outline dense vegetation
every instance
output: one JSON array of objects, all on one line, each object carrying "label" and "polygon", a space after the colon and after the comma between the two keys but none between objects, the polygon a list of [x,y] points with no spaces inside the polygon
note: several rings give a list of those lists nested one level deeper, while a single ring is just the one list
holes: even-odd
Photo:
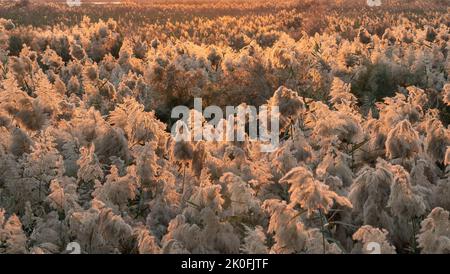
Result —
[{"label": "dense vegetation", "polygon": [[[369,253],[369,243],[379,243],[382,253],[450,253],[450,148],[450,80],[450,16],[445,1],[394,1],[372,8],[356,1],[285,2],[255,1],[187,2],[164,3],[69,7],[63,4],[0,4],[0,21],[0,253],[64,253],[68,242],[78,242],[85,253]],[[241,104],[278,106],[281,114],[281,144],[274,153],[261,153],[258,142],[208,142],[204,141],[176,142],[170,134],[172,108],[178,105],[192,106],[194,97],[202,97],[204,105],[237,106]]]}]

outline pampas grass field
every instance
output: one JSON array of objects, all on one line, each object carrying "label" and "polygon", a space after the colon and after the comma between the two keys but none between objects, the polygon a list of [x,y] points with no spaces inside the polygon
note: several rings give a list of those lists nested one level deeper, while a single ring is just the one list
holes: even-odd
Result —
[{"label": "pampas grass field", "polygon": [[[155,2],[97,3],[81,2],[81,6],[70,6],[63,2],[47,3],[25,1],[0,3],[0,253],[66,253],[69,243],[78,243],[81,253],[164,254],[212,254],[371,253],[373,244],[379,245],[379,253],[450,253],[450,56],[450,8],[447,1],[382,1],[380,6],[368,6],[366,1],[350,0],[293,1],[172,0]],[[172,108],[181,105],[193,108],[194,98],[202,98],[203,106],[246,106],[278,108],[280,122],[279,145],[274,152],[261,152],[261,143],[246,136],[244,141],[176,141],[169,130],[177,121],[171,115]],[[209,117],[200,114],[202,123],[207,125]]]}]

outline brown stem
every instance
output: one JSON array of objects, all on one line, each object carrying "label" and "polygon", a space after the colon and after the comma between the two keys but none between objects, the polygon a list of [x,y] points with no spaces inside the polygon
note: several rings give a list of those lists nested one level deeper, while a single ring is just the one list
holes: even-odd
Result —
[{"label": "brown stem", "polygon": [[182,195],[184,195],[185,189],[185,178],[186,170],[186,166],[187,165],[183,164],[183,175],[182,190]]},{"label": "brown stem", "polygon": [[323,217],[321,209],[319,208],[318,210],[320,218],[321,226],[322,240],[323,250],[323,254],[325,254],[326,245],[325,243],[324,226]]}]

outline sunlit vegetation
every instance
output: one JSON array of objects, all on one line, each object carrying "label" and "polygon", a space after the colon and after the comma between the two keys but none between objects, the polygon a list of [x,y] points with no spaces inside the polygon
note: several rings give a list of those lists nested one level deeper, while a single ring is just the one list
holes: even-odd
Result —
[{"label": "sunlit vegetation", "polygon": [[[148,4],[98,5],[84,3],[78,8],[63,4],[9,3],[0,4],[0,173],[0,253],[63,253],[70,242],[79,242],[83,253],[369,253],[369,243],[379,243],[381,253],[450,253],[450,131],[448,125],[450,121],[450,12],[444,1],[390,1],[372,9],[362,1],[179,1]],[[212,142],[202,141],[176,142],[170,134],[172,108],[178,105],[192,106],[195,97],[202,97],[204,105],[236,106],[243,104],[280,108],[280,145],[274,153],[261,153],[259,142]]]}]

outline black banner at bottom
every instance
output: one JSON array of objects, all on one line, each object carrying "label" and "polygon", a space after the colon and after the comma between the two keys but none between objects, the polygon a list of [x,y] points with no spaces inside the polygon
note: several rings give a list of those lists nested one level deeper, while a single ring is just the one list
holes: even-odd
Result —
[{"label": "black banner at bottom", "polygon": [[297,274],[315,269],[323,273],[339,273],[340,271],[362,273],[367,271],[379,273],[390,271],[396,266],[404,273],[410,270],[432,272],[432,267],[445,269],[449,257],[444,255],[0,255],[0,264],[9,264],[14,265],[14,270],[20,273],[29,270],[33,271],[40,269],[45,272],[55,270],[73,273],[106,273],[110,272],[130,274],[139,269],[140,272],[149,273],[242,273],[282,273],[294,270]]}]

